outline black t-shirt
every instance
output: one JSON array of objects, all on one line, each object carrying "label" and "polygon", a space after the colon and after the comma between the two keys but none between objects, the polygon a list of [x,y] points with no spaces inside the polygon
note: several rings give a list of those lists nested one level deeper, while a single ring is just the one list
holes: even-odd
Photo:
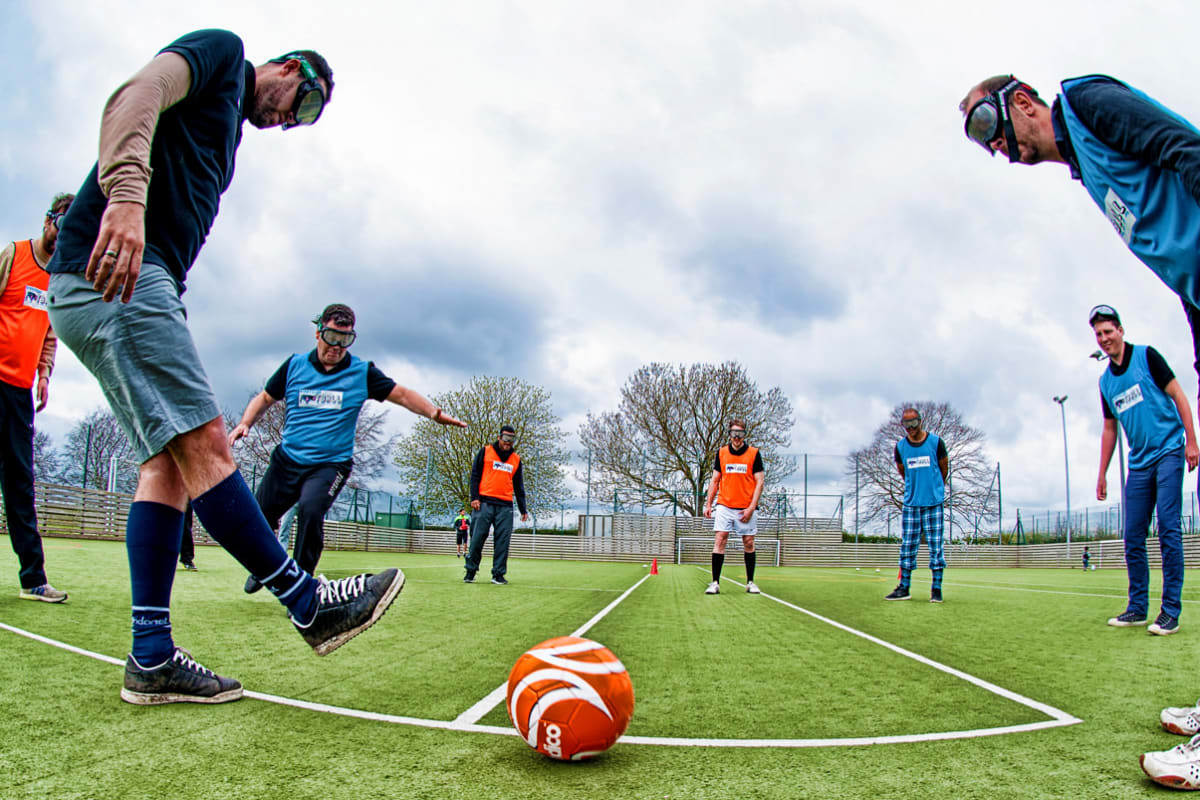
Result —
[{"label": "black t-shirt", "polygon": [[[766,471],[762,460],[761,449],[756,454],[751,473],[755,474]],[[745,453],[749,446],[745,441],[741,449],[736,449],[729,445],[731,454],[740,456]],[[719,473],[722,472],[720,461],[719,451],[714,460],[714,471]]]},{"label": "black t-shirt", "polygon": [[[397,383],[376,367],[373,362],[368,362],[367,381],[369,398],[382,402],[387,398]],[[285,399],[289,365],[292,360],[290,356],[265,384],[264,391],[276,401]],[[308,357],[309,361],[320,374],[333,374],[349,367],[351,362],[349,353],[331,370],[326,370],[319,360],[315,347]]]},{"label": "black t-shirt", "polygon": [[[943,439],[939,435],[936,456],[939,461],[948,458],[947,450]],[[903,461],[898,448],[899,442],[898,440],[894,448],[894,459],[897,464],[903,466]]]},{"label": "black t-shirt", "polygon": [[[1165,391],[1167,385],[1175,379],[1175,375],[1163,357],[1152,346],[1146,346],[1146,354],[1148,367],[1156,386],[1161,390]],[[1127,370],[1132,360],[1133,346],[1127,341],[1124,346],[1122,361],[1120,365],[1113,363],[1110,358],[1108,369],[1114,376],[1120,376]],[[1104,419],[1115,419],[1115,417],[1101,393],[1101,402]]]},{"label": "black t-shirt", "polygon": [[[184,35],[159,52],[174,52],[186,59],[191,71],[191,84],[187,96],[159,115],[151,147],[150,166],[152,170],[145,215],[145,248],[142,261],[164,266],[174,278],[180,291],[218,213],[220,197],[229,185],[234,172],[236,151],[241,139],[244,104],[253,102],[254,67],[245,60],[241,39],[225,30],[202,30]],[[89,173],[63,221],[48,272],[80,272],[85,270],[107,201],[98,184],[98,163]]]}]

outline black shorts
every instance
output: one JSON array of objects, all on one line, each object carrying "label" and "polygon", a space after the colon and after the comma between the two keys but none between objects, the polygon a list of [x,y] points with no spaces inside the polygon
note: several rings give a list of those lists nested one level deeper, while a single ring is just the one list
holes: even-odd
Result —
[{"label": "black shorts", "polygon": [[456,531],[456,545],[464,545],[468,543],[468,531],[460,529]]}]

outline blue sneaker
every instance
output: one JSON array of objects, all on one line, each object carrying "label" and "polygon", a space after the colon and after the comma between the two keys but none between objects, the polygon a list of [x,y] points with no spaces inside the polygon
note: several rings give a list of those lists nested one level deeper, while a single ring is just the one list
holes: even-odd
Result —
[{"label": "blue sneaker", "polygon": [[1148,628],[1148,633],[1154,635],[1165,636],[1175,634],[1179,629],[1179,623],[1178,618],[1171,616],[1165,612],[1161,612],[1156,619]]},{"label": "blue sneaker", "polygon": [[1108,626],[1117,627],[1143,626],[1147,624],[1147,615],[1127,610],[1116,617],[1110,618],[1107,622]]}]

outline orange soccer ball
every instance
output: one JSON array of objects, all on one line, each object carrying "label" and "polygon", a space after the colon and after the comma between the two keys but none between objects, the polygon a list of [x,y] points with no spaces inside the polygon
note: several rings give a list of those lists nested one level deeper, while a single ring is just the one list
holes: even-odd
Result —
[{"label": "orange soccer ball", "polygon": [[528,650],[518,659],[510,673],[507,690],[507,706],[509,717],[519,734],[530,746],[549,757],[562,760],[582,760],[598,755],[612,746],[626,729],[634,710],[634,695],[632,683],[623,664],[609,649],[594,641],[574,636],[564,636],[545,641]]}]

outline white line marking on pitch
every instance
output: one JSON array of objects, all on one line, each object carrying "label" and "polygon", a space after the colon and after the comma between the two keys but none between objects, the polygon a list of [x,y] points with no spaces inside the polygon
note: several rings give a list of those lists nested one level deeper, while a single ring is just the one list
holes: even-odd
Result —
[{"label": "white line marking on pitch", "polygon": [[[1034,731],[1082,723],[1081,719],[1014,693],[811,612],[768,594],[763,596],[880,645],[1046,714],[1054,719],[1045,722],[980,729],[920,734],[832,739],[742,739],[622,736],[619,743],[661,746],[695,746],[741,748],[808,748],[896,744],[972,738]],[[472,721],[464,719],[471,710],[452,721],[427,719],[374,712],[301,700],[247,690],[243,694],[248,698],[315,712],[371,721],[464,732],[511,736],[518,736],[513,728],[477,724],[477,720],[503,699],[505,685],[500,687],[501,696]],[[77,647],[0,622],[0,628],[39,642],[116,666],[124,666],[122,660]],[[571,635],[581,635],[592,627],[647,579],[648,574]],[[727,578],[734,585],[745,586]],[[483,700],[471,709],[482,705]]]},{"label": "white line marking on pitch", "polygon": [[[958,581],[944,582],[942,586],[979,588],[1059,595],[1126,600],[1127,594],[1113,595],[1071,591],[1026,588],[1026,586],[1009,586]],[[813,570],[825,574],[847,576],[846,572],[839,572],[831,570]],[[913,579],[925,583],[929,583],[930,579],[913,575]],[[1180,603],[1200,604],[1200,600],[1194,600],[1182,599]],[[1036,586],[1043,586],[1051,584],[1029,584]],[[869,575],[860,575],[855,577],[867,578]]]},{"label": "white line marking on pitch", "polygon": [[[1012,691],[889,642],[826,617],[764,592],[761,596],[878,645],[894,652],[970,683],[978,687],[1049,716],[1053,720],[1042,723],[1032,723],[1033,727],[1014,726],[1023,730],[1035,730],[1041,728],[1082,723],[1082,720],[1064,711],[1016,693]],[[744,589],[745,585],[728,577],[722,578]],[[1009,732],[1013,726],[983,730]],[[962,732],[952,732],[959,735],[945,738],[961,738]],[[705,572],[704,568],[696,567],[700,572]]]},{"label": "white line marking on pitch", "polygon": [[[464,724],[475,724],[494,708],[506,699],[507,693],[507,680],[493,691],[459,715],[454,722]],[[651,576],[648,572],[642,578],[589,620],[569,635],[573,636],[583,636],[589,629],[593,627],[644,582]]]}]

